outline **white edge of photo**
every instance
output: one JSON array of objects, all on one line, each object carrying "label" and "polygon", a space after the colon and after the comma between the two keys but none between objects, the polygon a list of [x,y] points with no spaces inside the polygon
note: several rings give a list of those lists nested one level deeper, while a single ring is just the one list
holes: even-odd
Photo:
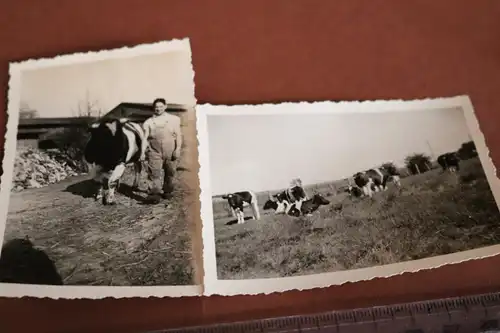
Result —
[{"label": "white edge of photo", "polygon": [[[18,130],[20,101],[21,95],[21,75],[23,71],[68,65],[89,63],[97,61],[130,58],[145,55],[159,54],[174,51],[186,51],[191,60],[192,53],[189,38],[183,38],[136,45],[90,52],[80,52],[56,56],[52,58],[31,59],[9,63],[9,76],[7,102],[7,121],[4,150],[3,166],[3,173],[1,177],[0,198],[0,207],[1,217],[0,224],[1,246],[3,241],[9,205],[10,190],[12,185],[14,164],[17,144],[16,137]],[[202,285],[168,286],[86,286],[65,285],[60,286],[5,283],[0,283],[0,297],[32,297],[58,299],[90,299],[139,297],[143,298],[154,297],[167,297],[200,296],[203,291]],[[191,73],[188,73],[194,81],[194,70],[191,65]],[[195,107],[196,101],[193,90],[193,96]]]},{"label": "white edge of photo", "polygon": [[436,268],[447,265],[494,256],[500,253],[500,244],[455,253],[379,266],[326,273],[290,277],[231,280],[220,280],[217,276],[217,270],[210,172],[209,147],[209,135],[206,119],[212,115],[238,116],[245,115],[262,115],[323,114],[341,113],[400,112],[456,107],[462,108],[467,126],[473,140],[497,206],[500,207],[500,181],[496,175],[496,169],[491,159],[469,96],[462,95],[453,97],[431,98],[416,100],[386,100],[333,102],[329,101],[311,102],[289,102],[277,104],[247,105],[221,105],[199,104],[197,108],[197,126],[199,147],[201,216],[203,223],[204,295],[225,295],[223,296],[266,294],[294,290],[306,290],[344,284],[348,282],[366,281],[376,278],[387,278],[405,273]]}]

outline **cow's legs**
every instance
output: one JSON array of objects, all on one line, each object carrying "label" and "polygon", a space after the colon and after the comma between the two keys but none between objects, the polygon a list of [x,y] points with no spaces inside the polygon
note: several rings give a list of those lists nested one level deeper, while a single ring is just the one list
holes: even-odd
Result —
[{"label": "cow's legs", "polygon": [[237,219],[237,223],[240,224],[244,223],[244,214],[242,210],[243,209],[238,208],[236,209]]},{"label": "cow's legs", "polygon": [[142,164],[141,162],[138,162],[134,163],[134,172],[135,172],[133,184],[133,189],[136,190],[139,188],[140,178],[142,171]]},{"label": "cow's legs", "polygon": [[234,208],[230,207],[232,215],[234,218],[237,218],[236,212],[235,212]]},{"label": "cow's legs", "polygon": [[103,192],[104,172],[102,167],[98,166],[97,165],[94,169],[95,174],[93,178],[94,181],[97,185],[97,191],[95,195],[95,200],[97,201],[102,199],[103,197]]},{"label": "cow's legs", "polygon": [[390,177],[386,177],[384,180],[383,184],[382,185],[382,189],[385,191],[388,189],[387,182],[388,184],[389,178]]},{"label": "cow's legs", "polygon": [[394,175],[392,181],[393,179],[393,182],[397,187],[401,187],[401,183],[400,178],[398,175]]},{"label": "cow's legs", "polygon": [[108,179],[108,187],[107,194],[105,198],[107,204],[114,204],[116,187],[119,180],[122,176],[126,168],[124,163],[121,163],[115,167],[111,173],[110,177]]},{"label": "cow's legs", "polygon": [[367,182],[369,183],[364,186],[363,187],[363,191],[364,195],[371,197],[372,197],[373,193],[371,187],[372,183],[371,182]]},{"label": "cow's legs", "polygon": [[255,194],[253,192],[250,205],[253,213],[253,219],[256,220],[260,220],[260,211],[258,205],[258,200]]}]

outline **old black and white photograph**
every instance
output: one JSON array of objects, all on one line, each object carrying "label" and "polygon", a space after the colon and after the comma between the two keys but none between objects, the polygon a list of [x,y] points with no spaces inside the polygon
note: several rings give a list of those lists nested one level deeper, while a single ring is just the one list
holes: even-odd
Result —
[{"label": "old black and white photograph", "polygon": [[498,194],[498,183],[481,134],[477,126],[468,97],[401,102],[402,101],[296,103],[232,106],[202,105],[198,109],[205,269],[205,290],[210,294],[248,294],[317,287],[411,271],[498,253],[500,240],[499,211],[493,190]]},{"label": "old black and white photograph", "polygon": [[199,223],[199,201],[198,164],[195,113],[194,75],[189,39],[182,39],[95,52],[65,55],[49,59],[30,60],[11,64],[9,85],[8,124],[1,188],[2,219],[0,231],[3,237],[0,259],[0,280],[3,294],[10,296],[74,297],[87,298],[134,296],[170,296],[199,295],[201,282],[196,266],[196,227]]}]

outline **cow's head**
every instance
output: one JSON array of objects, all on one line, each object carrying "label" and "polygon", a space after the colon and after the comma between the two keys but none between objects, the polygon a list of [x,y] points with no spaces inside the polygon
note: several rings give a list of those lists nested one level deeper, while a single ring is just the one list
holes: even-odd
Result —
[{"label": "cow's head", "polygon": [[315,194],[312,199],[312,201],[314,204],[321,205],[326,205],[330,204],[330,201],[325,198],[320,194]]},{"label": "cow's head", "polygon": [[237,199],[238,197],[234,194],[226,194],[228,195],[224,195],[223,198],[226,199],[231,207],[235,207],[237,204]]},{"label": "cow's head", "polygon": [[276,210],[278,206],[278,203],[276,201],[269,199],[264,203],[263,208],[265,210],[274,209]]},{"label": "cow's head", "polygon": [[297,200],[304,199],[306,198],[306,194],[304,190],[301,186],[296,186],[292,188],[291,187],[291,192],[295,198]]},{"label": "cow's head", "polygon": [[380,168],[384,170],[391,176],[398,175],[399,175],[399,171],[397,169],[394,165],[390,164],[391,165],[385,165]]},{"label": "cow's head", "polygon": [[270,195],[272,194],[268,192],[268,199],[264,204],[263,209],[265,210],[272,209],[276,209],[278,205],[277,204],[277,199],[275,195]]},{"label": "cow's head", "polygon": [[363,178],[365,177],[365,173],[363,172],[358,172],[354,174],[353,177],[355,180],[358,179]]},{"label": "cow's head", "polygon": [[362,187],[366,185],[370,180],[369,176],[364,172],[357,172],[357,173],[353,175],[354,181],[354,182],[358,187]]},{"label": "cow's head", "polygon": [[351,196],[357,196],[359,191],[360,191],[359,187],[350,185],[348,185],[344,190],[344,192],[348,193]]},{"label": "cow's head", "polygon": [[282,202],[286,200],[287,198],[285,192],[280,192],[280,193],[273,195],[273,199],[274,197],[278,202]]}]

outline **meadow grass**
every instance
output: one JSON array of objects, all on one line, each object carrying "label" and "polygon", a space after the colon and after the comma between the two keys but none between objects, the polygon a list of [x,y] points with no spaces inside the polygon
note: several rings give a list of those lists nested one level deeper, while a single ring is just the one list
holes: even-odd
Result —
[{"label": "meadow grass", "polygon": [[[422,174],[405,177],[402,181],[402,188],[398,189],[390,183],[387,191],[376,193],[373,198],[349,198],[346,193],[332,194],[331,188],[336,187],[323,184],[318,190],[332,202],[327,206],[323,206],[310,217],[293,217],[273,214],[261,209],[266,197],[265,193],[258,194],[262,217],[260,221],[249,220],[244,224],[226,225],[233,219],[226,203],[219,201],[213,203],[215,220],[216,254],[219,279],[242,279],[291,276],[354,269],[418,259],[457,252],[500,243],[499,212],[479,159],[474,158],[462,162],[460,172],[454,174],[436,169]],[[248,208],[246,215],[252,214]]]}]

